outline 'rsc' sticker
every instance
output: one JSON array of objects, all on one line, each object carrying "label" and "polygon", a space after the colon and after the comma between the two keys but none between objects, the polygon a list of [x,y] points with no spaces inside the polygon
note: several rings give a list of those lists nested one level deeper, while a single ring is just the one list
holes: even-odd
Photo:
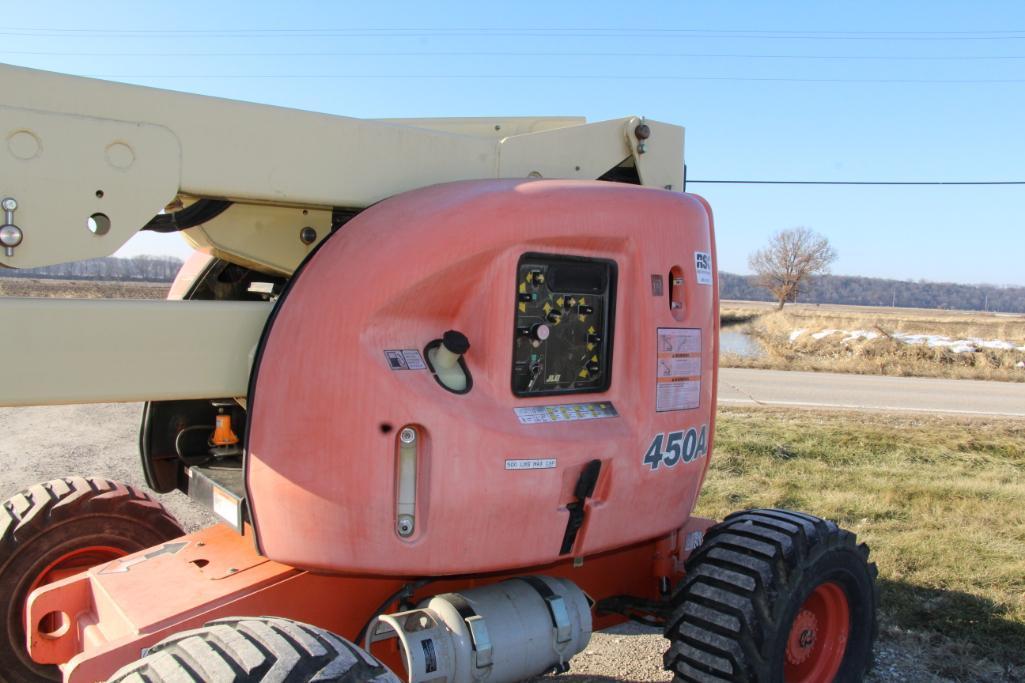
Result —
[{"label": "'rsc' sticker", "polygon": [[697,429],[693,428],[683,431],[656,434],[643,457],[643,464],[648,465],[652,471],[656,470],[662,465],[671,468],[681,462],[688,463],[703,457],[707,454],[707,425],[702,425],[699,433]]}]

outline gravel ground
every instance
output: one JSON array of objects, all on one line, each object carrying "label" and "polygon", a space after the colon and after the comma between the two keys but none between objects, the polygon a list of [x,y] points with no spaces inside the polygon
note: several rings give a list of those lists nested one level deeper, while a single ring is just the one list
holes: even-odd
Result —
[{"label": "gravel ground", "polygon": [[[0,498],[4,498],[29,485],[67,475],[97,475],[144,486],[137,445],[142,408],[137,403],[16,408],[0,408]],[[558,677],[563,683],[642,682],[670,681],[672,677],[661,668],[662,655],[668,645],[657,630],[633,624],[626,624],[594,635],[587,649],[573,660],[571,672]],[[876,668],[868,681],[932,682],[941,683],[946,680],[933,675],[923,669],[912,648],[904,648],[884,636],[876,650]],[[192,504],[185,495],[174,493],[157,496],[190,531],[211,523],[213,519],[206,511]]]},{"label": "gravel ground", "polygon": [[[142,412],[142,404],[98,404],[12,408],[0,408],[0,497],[5,499],[22,488],[54,478],[71,475],[95,475],[145,487],[138,451],[138,433]],[[213,518],[179,492],[157,496],[189,531],[210,524]]]}]

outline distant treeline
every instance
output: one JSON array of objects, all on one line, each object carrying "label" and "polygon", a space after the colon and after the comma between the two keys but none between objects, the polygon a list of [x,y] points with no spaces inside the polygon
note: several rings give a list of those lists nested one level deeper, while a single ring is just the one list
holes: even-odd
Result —
[{"label": "distant treeline", "polygon": [[[850,276],[829,275],[818,277],[799,291],[798,302],[840,304],[991,311],[1025,313],[1025,287],[1009,287],[895,280]],[[137,256],[130,258],[107,257],[24,270],[0,268],[0,277],[30,277],[51,279],[116,280],[152,282],[171,282],[183,263],[179,258],[165,256]],[[750,276],[720,272],[720,292],[723,299],[771,301],[772,297],[767,291],[756,286]]]},{"label": "distant treeline", "polygon": [[[800,289],[797,301],[804,303],[839,304],[989,311],[1025,313],[1025,287],[1005,287],[985,285],[969,285],[920,281],[907,281],[851,276],[827,275],[818,277]],[[756,286],[750,276],[720,272],[720,294],[723,299],[769,301],[773,300],[769,292]]]},{"label": "distant treeline", "polygon": [[179,258],[166,256],[137,256],[129,258],[106,257],[22,270],[0,268],[0,277],[28,277],[48,279],[104,280],[123,281],[169,282],[173,280],[183,263]]}]

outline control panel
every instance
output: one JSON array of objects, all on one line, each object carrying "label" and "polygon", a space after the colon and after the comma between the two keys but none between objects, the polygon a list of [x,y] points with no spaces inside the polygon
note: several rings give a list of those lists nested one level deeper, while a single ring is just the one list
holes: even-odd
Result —
[{"label": "control panel", "polygon": [[614,315],[616,265],[612,261],[540,254],[526,254],[520,259],[517,270],[515,325],[512,376],[512,389],[516,396],[536,396],[605,391],[610,385],[613,319]]}]

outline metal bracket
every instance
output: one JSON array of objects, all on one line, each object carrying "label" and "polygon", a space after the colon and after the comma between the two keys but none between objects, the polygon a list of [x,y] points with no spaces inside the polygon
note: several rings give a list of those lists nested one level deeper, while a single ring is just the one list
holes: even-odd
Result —
[{"label": "metal bracket", "polygon": [[492,666],[493,660],[493,649],[486,624],[482,616],[475,615],[464,619],[470,633],[474,649],[474,660],[475,667],[479,669]]},{"label": "metal bracket", "polygon": [[556,639],[556,643],[564,643],[571,640],[571,624],[564,599],[561,596],[556,595],[545,598],[551,616],[555,625]]},{"label": "metal bracket", "polygon": [[550,616],[557,644],[567,643],[572,640],[572,625],[565,601],[562,596],[557,594],[541,579],[535,576],[517,577],[532,587],[544,600]]}]

